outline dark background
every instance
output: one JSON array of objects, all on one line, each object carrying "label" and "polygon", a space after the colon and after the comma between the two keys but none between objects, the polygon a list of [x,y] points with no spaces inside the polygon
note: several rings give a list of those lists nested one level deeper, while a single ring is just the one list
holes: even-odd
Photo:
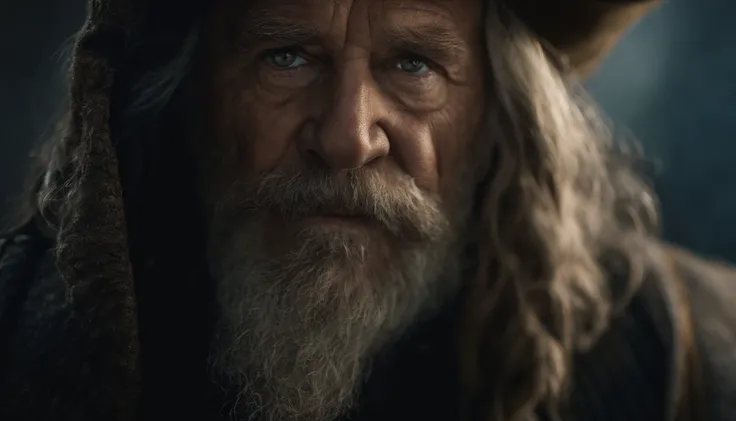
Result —
[{"label": "dark background", "polygon": [[[736,194],[736,171],[733,166],[736,161],[736,53],[736,3],[732,0],[670,0],[633,27],[588,83],[591,92],[618,127],[623,127],[642,143],[647,156],[662,163],[655,184],[663,206],[663,232],[666,238],[708,256],[736,261]],[[63,46],[80,26],[84,17],[84,0],[26,0],[22,2],[1,0],[0,12],[0,203],[3,207],[20,193],[29,150],[47,134],[61,106],[64,56],[61,52]]]}]

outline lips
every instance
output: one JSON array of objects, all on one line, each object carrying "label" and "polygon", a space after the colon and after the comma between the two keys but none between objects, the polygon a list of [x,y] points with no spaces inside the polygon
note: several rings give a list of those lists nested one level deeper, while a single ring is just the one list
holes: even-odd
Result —
[{"label": "lips", "polygon": [[320,217],[343,218],[368,218],[367,214],[360,212],[343,209],[319,209],[307,216],[312,217]]},{"label": "lips", "polygon": [[337,213],[333,212],[331,213],[319,213],[311,215],[311,216],[318,217],[323,217],[344,218],[364,218],[367,216],[358,214],[341,213]]},{"label": "lips", "polygon": [[372,220],[368,215],[361,213],[342,210],[321,210],[309,214],[305,216],[304,220],[312,222],[333,224],[334,223],[342,224],[343,223],[351,224],[356,223],[362,225]]},{"label": "lips", "polygon": [[363,215],[351,214],[339,214],[329,213],[327,214],[321,213],[317,214],[313,214],[309,215],[304,219],[314,219],[333,220],[356,221],[367,221],[369,218]]}]

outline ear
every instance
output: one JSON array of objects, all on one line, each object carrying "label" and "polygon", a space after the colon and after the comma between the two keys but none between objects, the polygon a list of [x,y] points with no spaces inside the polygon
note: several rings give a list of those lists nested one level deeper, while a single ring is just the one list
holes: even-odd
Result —
[{"label": "ear", "polygon": [[511,10],[537,35],[548,42],[552,49],[569,67],[572,72],[582,76],[592,73],[602,59],[616,43],[627,28],[658,4],[661,0],[506,0]]}]

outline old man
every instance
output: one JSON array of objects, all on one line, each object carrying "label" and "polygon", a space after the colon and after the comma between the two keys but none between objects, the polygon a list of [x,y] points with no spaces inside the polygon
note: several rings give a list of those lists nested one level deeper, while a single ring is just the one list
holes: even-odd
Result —
[{"label": "old man", "polygon": [[23,221],[3,238],[0,268],[0,415],[9,420],[98,420],[225,419],[267,421],[400,420],[529,421],[533,420],[724,421],[736,418],[736,275],[731,269],[667,245],[657,238],[657,201],[616,144],[578,84],[631,22],[655,5],[649,0],[259,0],[177,1],[93,0],[74,49],[68,112],[56,136],[44,149]]}]

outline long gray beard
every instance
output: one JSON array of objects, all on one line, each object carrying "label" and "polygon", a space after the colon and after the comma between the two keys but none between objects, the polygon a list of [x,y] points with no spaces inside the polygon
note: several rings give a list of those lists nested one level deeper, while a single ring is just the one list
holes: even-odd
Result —
[{"label": "long gray beard", "polygon": [[[328,421],[347,411],[358,392],[373,356],[419,318],[430,313],[453,295],[458,286],[456,262],[458,231],[470,208],[470,190],[457,189],[456,196],[448,199],[453,206],[443,209],[439,199],[420,190],[410,177],[398,171],[357,169],[338,174],[319,168],[307,168],[301,171],[273,173],[230,186],[212,195],[219,204],[211,208],[208,251],[210,268],[216,283],[221,314],[219,328],[213,344],[213,369],[239,387],[236,416],[265,421]],[[292,222],[312,214],[335,210],[366,216],[376,227],[315,225],[300,230],[291,240],[277,242],[287,249],[267,252],[266,221],[276,215]],[[472,185],[460,176],[459,185]],[[229,186],[225,183],[215,182],[211,186]]]},{"label": "long gray beard", "polygon": [[237,416],[267,421],[299,420],[322,421],[333,419],[346,411],[357,394],[372,356],[419,317],[434,310],[456,287],[455,276],[443,274],[454,270],[447,257],[450,245],[446,242],[417,245],[399,250],[368,239],[363,235],[341,231],[317,230],[302,233],[298,247],[278,259],[264,258],[259,252],[262,236],[259,232],[262,224],[252,221],[232,235],[215,265],[221,316],[213,357],[214,368],[219,375],[228,377],[240,390],[235,408]]}]

